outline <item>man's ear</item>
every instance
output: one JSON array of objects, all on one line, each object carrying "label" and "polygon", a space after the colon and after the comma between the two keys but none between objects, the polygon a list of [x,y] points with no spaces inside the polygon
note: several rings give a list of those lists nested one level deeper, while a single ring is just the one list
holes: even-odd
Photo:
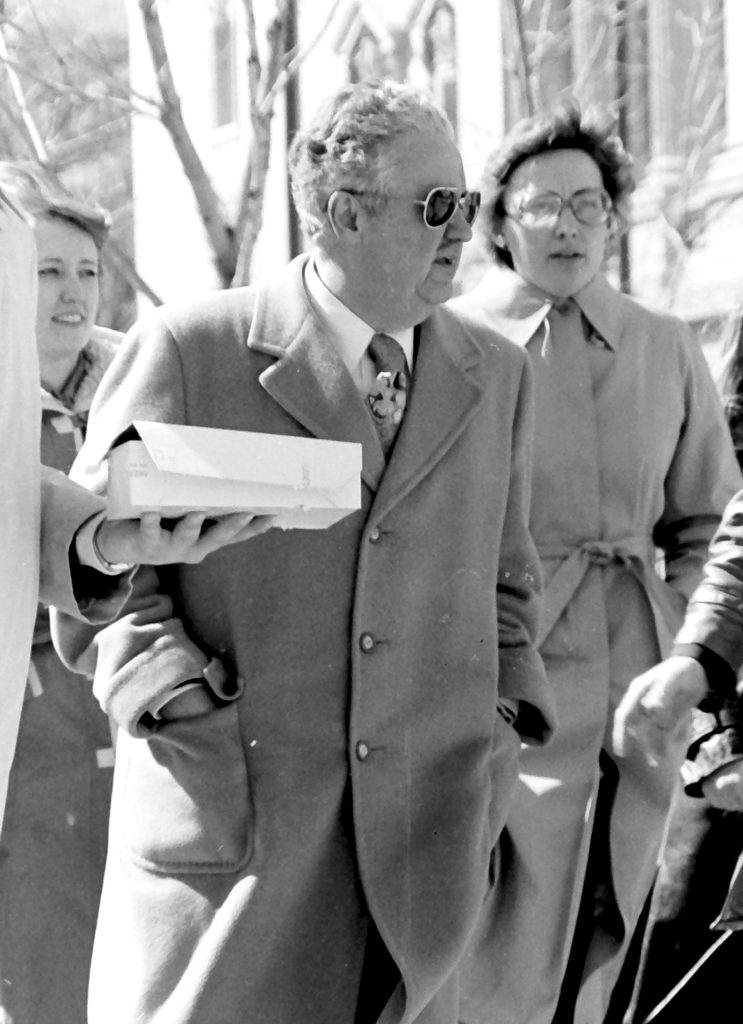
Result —
[{"label": "man's ear", "polygon": [[329,222],[336,238],[348,232],[356,232],[358,228],[357,220],[358,214],[358,199],[350,193],[341,189],[333,192],[329,198],[327,210]]}]

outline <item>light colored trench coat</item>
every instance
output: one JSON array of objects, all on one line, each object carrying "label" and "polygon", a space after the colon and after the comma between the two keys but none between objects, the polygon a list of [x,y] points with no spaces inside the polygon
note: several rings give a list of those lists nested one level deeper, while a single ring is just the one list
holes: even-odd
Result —
[{"label": "light colored trench coat", "polygon": [[[27,679],[30,650],[39,591],[43,601],[52,599],[69,610],[77,607],[70,576],[69,548],[77,527],[103,507],[103,502],[70,483],[64,475],[50,470],[40,470],[39,455],[40,431],[39,370],[35,339],[35,317],[37,277],[33,231],[0,191],[0,579],[4,583],[0,588],[0,827],[3,819],[7,786]],[[108,610],[90,606],[95,621],[104,621]]]},{"label": "light colored trench coat", "polygon": [[[629,939],[653,879],[663,829],[683,750],[677,749],[653,771],[636,749],[620,762],[609,748],[613,713],[631,678],[658,661],[680,625],[685,604],[699,578],[707,547],[726,501],[739,485],[739,473],[719,401],[698,344],[679,320],[649,311],[611,287],[601,274],[574,297],[597,339],[580,342],[566,366],[544,320],[550,305],[545,295],[511,271],[493,268],[473,291],[452,304],[486,321],[529,352],[535,373],[536,419],[535,461],[530,524],[541,558],[546,584],[540,648],[557,701],[558,729],[555,741],[544,749],[524,749],[514,805],[503,841],[503,866],[490,923],[472,960],[462,1019],[470,1024],[549,1024],[556,1006],[584,880],[603,760],[610,814],[596,832],[597,852],[606,867],[596,898],[597,919],[587,958],[587,971],[601,965],[583,984],[575,1022],[601,1021]],[[655,570],[656,546],[665,558],[665,582]]]},{"label": "light colored trench coat", "polygon": [[3,817],[8,781],[22,705],[38,594],[39,566],[40,494],[39,464],[40,410],[38,396],[39,369],[35,340],[34,313],[37,283],[34,238],[30,228],[0,192],[0,473],[2,481],[0,495],[0,574],[4,584],[0,590],[0,708],[0,825]]},{"label": "light colored trench coat", "polygon": [[[524,354],[480,326],[465,327],[454,315],[438,309],[423,325],[411,396],[387,470],[372,421],[339,355],[323,336],[304,294],[301,258],[263,289],[225,292],[184,311],[158,311],[130,334],[99,391],[77,473],[95,472],[116,436],[137,418],[357,441],[363,444],[363,509],[325,531],[278,531],[211,555],[201,565],[138,573],[130,613],[98,636],[95,690],[119,725],[109,852],[92,973],[90,1024],[236,1024],[349,1024],[354,1015],[368,915],[372,917],[404,979],[384,1020],[452,1024],[457,1021],[457,964],[482,907],[515,774],[518,735],[497,711],[499,691],[521,701],[521,729],[539,742],[552,730],[551,700],[533,640],[538,604],[537,556],[526,527],[530,464],[530,372]],[[213,654],[233,669],[237,696],[204,717],[149,728],[142,715],[182,680],[197,677]],[[64,620],[59,625],[66,657],[85,667],[90,636]]]},{"label": "light colored trench coat", "polygon": [[[16,1024],[74,1024],[85,1021],[89,967],[105,858],[113,761],[109,725],[92,694],[89,680],[69,671],[56,655],[49,635],[49,610],[41,603],[36,619],[31,660],[10,781],[0,852],[0,1006]],[[68,472],[81,445],[85,420],[96,388],[115,353],[115,333],[95,326],[61,395],[55,396],[41,388],[41,456],[43,465]]]}]

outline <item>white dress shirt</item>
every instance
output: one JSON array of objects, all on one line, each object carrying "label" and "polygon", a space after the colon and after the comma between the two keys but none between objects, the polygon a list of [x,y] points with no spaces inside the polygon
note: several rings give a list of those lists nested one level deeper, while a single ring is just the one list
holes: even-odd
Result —
[{"label": "white dress shirt", "polygon": [[[361,393],[368,394],[374,390],[377,374],[374,364],[367,350],[368,345],[375,331],[331,293],[318,274],[314,261],[309,259],[305,271],[305,287],[314,310],[325,328],[329,338],[337,349]],[[386,333],[401,345],[411,374],[414,360],[414,327],[399,331]]]}]

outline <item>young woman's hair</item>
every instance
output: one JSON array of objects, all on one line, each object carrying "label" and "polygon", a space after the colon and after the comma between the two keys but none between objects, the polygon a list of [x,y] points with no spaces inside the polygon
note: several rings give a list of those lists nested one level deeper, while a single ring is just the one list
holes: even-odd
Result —
[{"label": "young woman's hair", "polygon": [[71,194],[58,185],[33,164],[20,162],[0,161],[0,188],[31,224],[38,219],[56,219],[67,222],[87,233],[93,240],[98,250],[102,248],[110,231],[111,223],[110,213],[98,204]]}]

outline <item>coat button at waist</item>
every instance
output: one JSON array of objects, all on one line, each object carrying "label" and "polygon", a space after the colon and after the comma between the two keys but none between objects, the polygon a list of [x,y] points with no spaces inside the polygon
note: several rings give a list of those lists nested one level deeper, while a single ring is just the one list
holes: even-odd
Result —
[{"label": "coat button at waist", "polygon": [[366,760],[368,758],[370,751],[368,745],[364,742],[358,742],[356,745],[355,750],[357,758],[362,761]]},{"label": "coat button at waist", "polygon": [[361,650],[367,653],[371,652],[375,646],[375,641],[372,635],[368,633],[362,633],[359,639],[359,643]]},{"label": "coat button at waist", "polygon": [[374,526],[369,533],[369,540],[373,545],[379,542],[381,538],[381,531],[379,527]]}]

